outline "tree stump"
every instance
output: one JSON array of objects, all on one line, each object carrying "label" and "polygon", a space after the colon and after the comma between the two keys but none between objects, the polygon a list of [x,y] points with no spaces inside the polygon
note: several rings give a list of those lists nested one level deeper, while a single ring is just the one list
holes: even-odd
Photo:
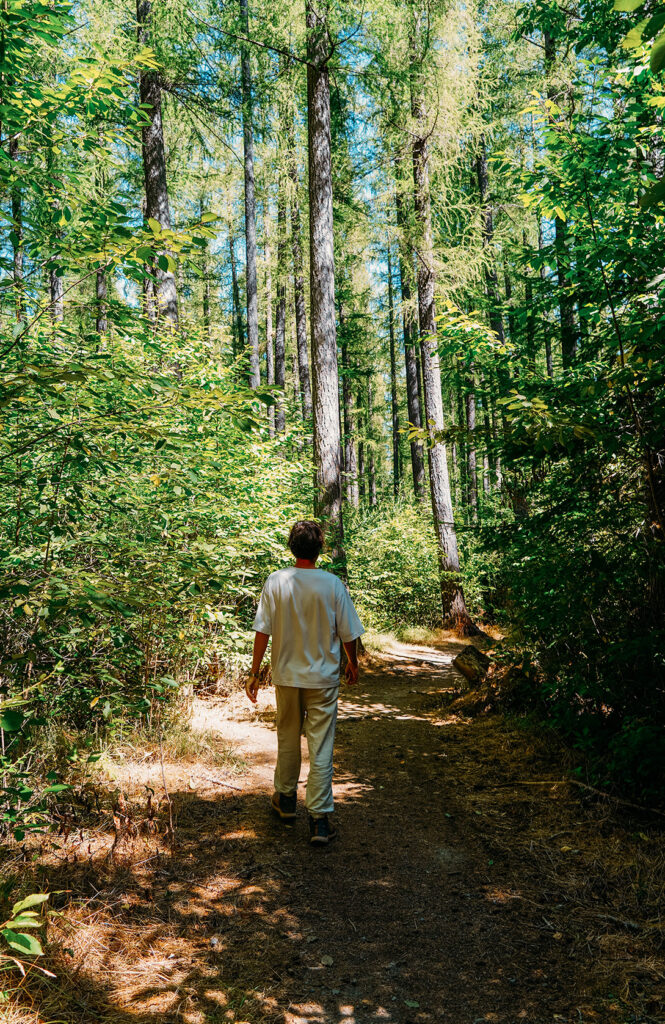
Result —
[{"label": "tree stump", "polygon": [[453,660],[453,664],[465,677],[468,681],[471,687],[476,687],[483,681],[487,673],[490,663],[490,659],[482,652],[472,645],[467,645],[461,653]]}]

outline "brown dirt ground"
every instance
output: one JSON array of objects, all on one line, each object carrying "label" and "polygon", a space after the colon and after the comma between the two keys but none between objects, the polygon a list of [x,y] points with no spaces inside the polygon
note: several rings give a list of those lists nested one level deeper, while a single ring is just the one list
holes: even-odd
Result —
[{"label": "brown dirt ground", "polygon": [[124,793],[113,824],[109,813],[74,806],[60,836],[42,845],[39,857],[21,867],[53,892],[62,916],[51,918],[46,966],[58,976],[49,982],[30,971],[5,1020],[31,1024],[107,1022],[111,1024],[197,1024],[232,1021],[250,1024],[443,1024],[579,1022],[652,1022],[665,1020],[665,967],[662,914],[665,873],[661,819],[622,808],[565,782],[562,748],[497,714],[467,719],[448,710],[463,681],[450,662],[460,644],[444,638],[437,649],[396,644],[366,661],[359,688],[342,692],[336,750],[337,842],[326,850],[310,849],[303,807],[293,829],[274,821],[269,805],[275,746],[272,690],[263,689],[256,711],[238,693],[227,699],[195,701],[193,724],[221,745],[231,742],[247,761],[244,773],[191,761],[166,762],[164,773],[175,813],[175,848],[169,846],[161,765],[149,751],[120,767],[115,786]]}]

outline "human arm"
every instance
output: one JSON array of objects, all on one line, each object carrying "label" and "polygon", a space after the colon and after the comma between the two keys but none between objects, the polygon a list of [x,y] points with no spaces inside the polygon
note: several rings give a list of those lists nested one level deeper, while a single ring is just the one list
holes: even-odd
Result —
[{"label": "human arm", "polygon": [[348,660],[345,672],[345,680],[348,685],[356,685],[358,678],[357,640],[365,631],[355,609],[347,588],[338,580],[336,595],[337,604],[336,609],[336,622],[338,635],[343,644]]},{"label": "human arm", "polygon": [[257,701],[257,696],[259,685],[259,677],[258,675],[263,658],[267,648],[269,638],[269,634],[257,631],[255,633],[252,661],[252,669],[245,687],[245,691],[250,701],[255,704]]},{"label": "human arm", "polygon": [[345,680],[346,684],[351,686],[357,684],[358,676],[357,639],[342,643],[348,659],[345,674]]}]

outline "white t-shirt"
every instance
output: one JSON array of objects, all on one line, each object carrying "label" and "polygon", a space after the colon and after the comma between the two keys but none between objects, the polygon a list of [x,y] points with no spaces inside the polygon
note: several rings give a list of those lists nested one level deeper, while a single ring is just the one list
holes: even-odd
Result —
[{"label": "white t-shirt", "polygon": [[351,642],[365,632],[345,586],[335,575],[324,570],[291,567],[271,573],[264,585],[253,626],[253,630],[272,635],[271,663],[273,684],[306,688],[327,688],[338,684],[340,667],[340,642]]}]

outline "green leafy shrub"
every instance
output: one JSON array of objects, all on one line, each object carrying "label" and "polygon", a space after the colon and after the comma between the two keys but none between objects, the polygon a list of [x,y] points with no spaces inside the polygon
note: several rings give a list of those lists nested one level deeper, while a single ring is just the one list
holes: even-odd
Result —
[{"label": "green leafy shrub", "polygon": [[392,630],[411,625],[436,627],[441,617],[441,603],[436,548],[429,505],[409,503],[406,499],[393,505],[388,504],[366,513],[358,513],[350,520],[346,541],[349,564],[349,581],[353,597],[364,624],[378,630]]}]

